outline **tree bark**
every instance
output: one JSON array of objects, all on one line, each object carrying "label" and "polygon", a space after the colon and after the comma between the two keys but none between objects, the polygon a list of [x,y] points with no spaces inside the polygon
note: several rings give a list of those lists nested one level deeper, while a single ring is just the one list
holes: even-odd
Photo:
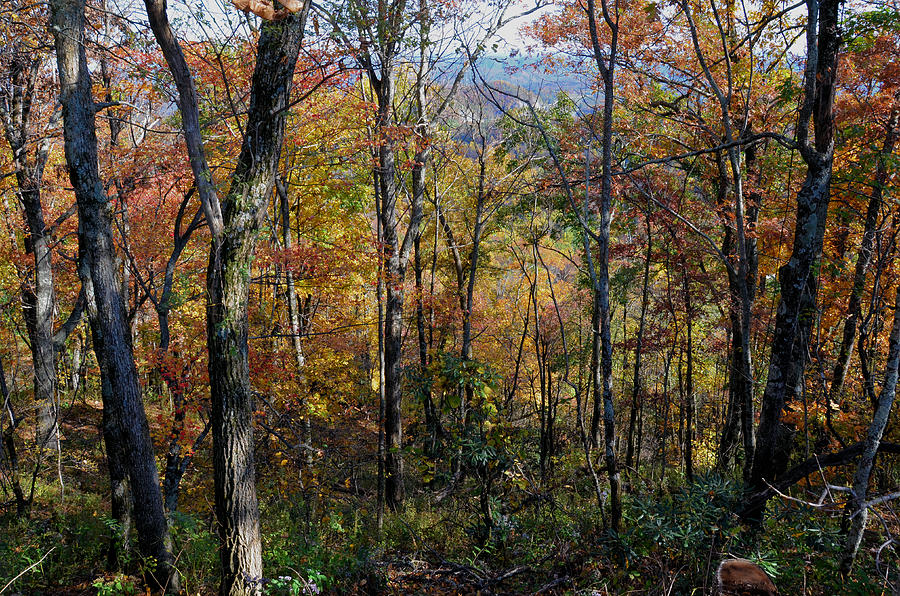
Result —
[{"label": "tree bark", "polygon": [[857,327],[861,311],[861,306],[865,285],[866,273],[871,262],[879,213],[882,205],[883,194],[889,171],[884,157],[892,155],[893,151],[900,112],[895,109],[888,120],[883,147],[879,155],[874,178],[874,186],[868,203],[862,238],[855,267],[852,287],[838,356],[833,371],[826,407],[827,424],[831,428],[831,404],[840,402],[848,364],[852,354]]},{"label": "tree bark", "polygon": [[[381,216],[384,246],[386,251],[385,260],[386,293],[384,326],[385,396],[384,428],[385,438],[385,502],[392,511],[398,510],[403,501],[402,410],[401,364],[403,323],[402,319],[405,296],[405,264],[401,258],[398,234],[397,189],[393,142],[386,139],[379,149],[379,182],[381,190],[382,204]],[[393,72],[382,80],[376,91],[379,100],[382,135],[391,118],[389,109],[393,100],[392,81]]]},{"label": "tree bark", "polygon": [[895,395],[900,365],[900,288],[895,297],[894,317],[889,345],[889,351],[884,380],[876,411],[868,430],[867,436],[854,478],[851,497],[846,506],[846,514],[850,519],[845,519],[847,534],[841,564],[841,573],[848,574],[851,570],[860,546],[866,525],[868,509],[866,502],[867,490],[876,455],[889,419]]},{"label": "tree bark", "polygon": [[[834,150],[834,90],[839,48],[841,40],[838,17],[839,4],[838,0],[808,0],[807,46],[808,50],[804,99],[798,123],[797,136],[801,154],[807,166],[807,175],[797,197],[797,211],[794,239],[790,261],[779,269],[781,295],[777,309],[768,374],[757,433],[756,450],[748,485],[748,495],[760,491],[766,483],[774,481],[786,468],[789,456],[790,433],[781,420],[786,401],[797,393],[802,383],[809,329],[813,322],[817,289],[817,266],[821,254],[830,194],[830,183]],[[744,508],[744,519],[760,520],[765,510],[763,504]],[[808,123],[811,117],[815,138],[813,147],[808,142]]]},{"label": "tree bark", "polygon": [[35,402],[38,409],[38,420],[35,439],[39,454],[45,448],[59,450],[56,360],[56,352],[53,339],[55,298],[52,263],[50,231],[45,224],[41,200],[41,191],[44,169],[49,155],[50,141],[48,137],[39,139],[33,156],[28,153],[33,141],[29,133],[32,126],[31,109],[42,59],[13,48],[13,55],[8,58],[9,92],[0,93],[0,115],[3,121],[5,136],[13,155],[18,197],[24,211],[28,234],[25,240],[26,253],[31,256],[34,268],[23,281],[22,288],[23,311],[32,354]]},{"label": "tree bark", "polygon": [[258,44],[245,137],[229,191],[223,200],[222,232],[212,237],[207,274],[207,335],[212,402],[213,459],[215,478],[215,503],[219,527],[220,555],[223,571],[220,594],[237,595],[259,594],[262,590],[262,560],[255,472],[253,431],[253,401],[250,383],[248,352],[248,306],[251,265],[266,205],[272,193],[284,138],[284,122],[305,22],[305,14],[290,16],[284,23],[263,23]]},{"label": "tree bark", "polygon": [[116,275],[115,251],[107,197],[99,175],[94,103],[91,94],[91,83],[84,46],[84,0],[52,0],[51,5],[51,23],[55,39],[63,112],[65,151],[70,180],[75,191],[79,215],[79,255],[91,284],[97,313],[94,346],[98,361],[108,374],[110,392],[109,415],[117,423],[125,446],[125,465],[130,482],[135,525],[141,554],[156,561],[156,566],[150,571],[148,581],[171,592],[179,590],[179,581],[174,569],[154,453],[133,356],[126,316],[126,307]]},{"label": "tree bark", "polygon": [[102,431],[107,460],[111,491],[111,517],[118,523],[107,550],[107,567],[112,570],[120,570],[127,554],[132,550],[130,535],[133,521],[131,501],[131,494],[125,462],[125,454],[126,448],[119,421],[115,420],[111,413],[114,409],[111,405],[114,399],[107,374],[101,370],[101,395],[104,406],[102,425]]}]

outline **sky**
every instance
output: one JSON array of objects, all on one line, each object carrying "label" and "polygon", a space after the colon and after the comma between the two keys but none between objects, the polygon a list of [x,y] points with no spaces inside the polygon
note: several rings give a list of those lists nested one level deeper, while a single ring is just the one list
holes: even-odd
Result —
[{"label": "sky", "polygon": [[[234,24],[241,20],[240,11],[232,6],[230,0],[170,0],[170,16],[174,19],[183,19],[181,29],[187,28],[188,23],[196,19],[191,15],[204,14],[207,22],[207,27],[212,31],[228,32]],[[534,13],[530,14],[506,24],[497,34],[496,39],[499,43],[498,54],[507,55],[511,53],[526,51],[528,40],[518,31],[522,26],[531,23],[551,9],[547,6]],[[508,15],[514,15],[525,10],[524,5],[520,8],[514,8],[508,11]],[[491,10],[490,2],[480,1],[486,13]],[[198,38],[205,37],[199,25],[195,32]],[[142,3],[137,2],[133,8],[139,12],[143,10]]]},{"label": "sky", "polygon": [[[499,30],[479,64],[483,76],[490,80],[503,79],[533,91],[550,87],[553,94],[559,86],[534,69],[522,68],[529,62],[536,61],[534,56],[529,61],[528,46],[532,42],[519,31],[523,26],[535,22],[542,14],[546,14],[552,7],[546,6],[538,11],[512,20]],[[247,23],[247,18],[227,0],[169,0],[170,14],[179,35],[191,39],[228,38],[242,22]],[[519,0],[519,5],[510,8],[506,15],[514,15],[524,12],[536,0]],[[147,21],[143,12],[143,3],[136,0],[123,0],[132,3],[134,18],[140,21]],[[492,14],[493,9],[488,2],[481,0],[483,14]],[[475,39],[481,34],[473,28],[461,33]],[[440,31],[437,26],[435,36],[448,35],[450,31]],[[258,23],[258,18],[251,15],[249,19]],[[452,51],[444,53],[452,55]]]}]

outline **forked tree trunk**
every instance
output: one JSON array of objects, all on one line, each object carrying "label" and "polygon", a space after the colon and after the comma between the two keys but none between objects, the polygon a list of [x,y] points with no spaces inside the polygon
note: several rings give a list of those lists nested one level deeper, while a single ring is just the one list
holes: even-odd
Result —
[{"label": "forked tree trunk", "polygon": [[145,0],[151,26],[178,88],[183,130],[196,185],[212,235],[207,274],[207,338],[212,405],[213,458],[215,482],[215,506],[218,524],[223,575],[220,594],[234,595],[261,594],[262,566],[258,502],[256,493],[253,430],[253,402],[249,376],[248,345],[248,302],[251,264],[265,208],[274,187],[284,136],[284,126],[292,82],[310,4],[278,23],[264,22],[257,45],[257,58],[252,80],[246,133],[228,193],[220,205],[203,148],[197,95],[190,70],[169,24],[163,0]]}]

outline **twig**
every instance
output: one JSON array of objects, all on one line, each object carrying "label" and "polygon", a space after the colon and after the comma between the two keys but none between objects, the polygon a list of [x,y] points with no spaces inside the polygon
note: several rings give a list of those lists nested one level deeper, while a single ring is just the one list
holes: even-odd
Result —
[{"label": "twig", "polygon": [[870,507],[895,499],[900,498],[900,491],[897,492],[889,493],[873,499],[866,502],[865,505],[866,507]]},{"label": "twig", "polygon": [[802,504],[815,509],[830,509],[840,505],[832,500],[832,503],[823,503],[823,498],[820,498],[818,502],[814,502],[808,501],[787,495],[776,488],[770,483],[766,482],[769,489],[782,498]]},{"label": "twig", "polygon": [[486,588],[495,585],[499,584],[517,575],[524,573],[533,571],[531,567],[524,565],[517,566],[495,577],[488,578],[479,582],[477,587],[480,589]]},{"label": "twig", "polygon": [[1,594],[16,581],[22,576],[33,568],[37,566],[52,552],[57,548],[55,546],[50,548],[39,560],[32,564],[17,575],[5,585],[0,590],[0,594]]},{"label": "twig", "polygon": [[571,578],[567,575],[564,575],[553,580],[544,585],[534,592],[538,594],[549,590],[559,585],[571,582]]}]

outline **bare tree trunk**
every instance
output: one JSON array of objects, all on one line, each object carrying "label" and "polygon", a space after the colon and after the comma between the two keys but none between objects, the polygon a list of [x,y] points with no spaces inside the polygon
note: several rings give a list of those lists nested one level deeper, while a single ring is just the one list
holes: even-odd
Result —
[{"label": "bare tree trunk", "polygon": [[643,342],[645,330],[646,316],[649,303],[649,282],[650,266],[652,255],[652,231],[649,212],[645,212],[645,217],[647,229],[647,247],[644,266],[644,275],[642,288],[640,314],[636,339],[632,391],[632,398],[627,437],[626,456],[625,467],[629,469],[633,467],[634,452],[635,450],[634,439],[639,400],[642,392],[641,373],[641,367],[643,352]]},{"label": "bare tree trunk", "polygon": [[[713,75],[699,40],[699,36],[688,2],[682,2],[682,8],[689,25],[693,47],[709,87],[720,106],[723,141],[731,144],[726,152],[718,151],[716,157],[720,185],[717,202],[722,210],[727,194],[734,194],[733,216],[737,255],[737,269],[729,262],[730,252],[722,252],[728,272],[731,295],[731,311],[733,348],[732,355],[732,401],[729,407],[732,414],[727,421],[730,425],[723,434],[720,452],[720,464],[726,464],[733,446],[736,433],[733,424],[739,411],[744,445],[744,479],[749,477],[755,450],[754,436],[752,430],[754,415],[753,394],[754,390],[750,334],[756,270],[756,241],[746,235],[748,218],[752,224],[754,216],[748,213],[745,202],[740,148],[735,144],[737,132],[731,116],[734,88],[731,58],[727,46],[733,43],[733,28],[731,23],[733,8],[730,4],[726,15],[727,22],[724,26],[714,5],[713,10],[724,52],[722,60],[726,70],[726,84],[722,87]],[[725,236],[722,246],[730,249],[731,224],[730,215],[725,218]],[[746,117],[739,130],[750,130]],[[725,154],[729,160],[726,167]]]},{"label": "bare tree trunk", "polygon": [[884,380],[876,411],[868,430],[864,448],[855,473],[851,497],[846,506],[844,523],[847,533],[841,564],[841,573],[848,574],[851,570],[859,548],[866,525],[868,509],[866,498],[869,481],[879,446],[890,416],[892,405],[895,397],[900,363],[900,288],[896,294],[893,323],[890,338],[889,351]]},{"label": "bare tree trunk", "polygon": [[604,454],[610,488],[610,523],[613,531],[619,531],[621,516],[620,477],[615,451],[615,422],[612,386],[612,344],[610,330],[609,278],[609,242],[612,213],[612,168],[613,110],[615,102],[614,70],[617,58],[618,24],[618,3],[614,3],[612,12],[606,0],[601,1],[602,16],[610,32],[609,47],[605,53],[601,47],[597,25],[597,13],[594,0],[588,0],[587,9],[593,53],[604,84],[601,179],[600,224],[597,236],[598,242],[597,273],[595,287],[595,308],[598,312],[599,332],[595,338],[600,347],[598,365],[595,375],[595,401],[603,398]]},{"label": "bare tree trunk", "polygon": [[590,367],[592,406],[589,435],[592,449],[599,447],[602,440],[601,431],[601,424],[603,413],[602,390],[602,351],[599,296],[595,288],[592,297],[592,310],[591,327],[592,331],[591,354],[591,369]]},{"label": "bare tree trunk", "polygon": [[[426,331],[426,321],[424,304],[423,269],[421,258],[421,234],[415,239],[414,250],[414,262],[416,302],[416,322],[418,345],[419,365],[424,373],[429,363],[429,346]],[[438,452],[438,442],[440,421],[434,405],[430,389],[423,397],[423,408],[428,436],[425,441],[425,455],[430,458],[436,457]],[[429,332],[433,331],[429,327]]]},{"label": "bare tree trunk", "polygon": [[377,168],[373,173],[376,214],[376,243],[378,254],[378,262],[376,292],[377,308],[378,370],[379,375],[378,384],[378,426],[377,449],[377,528],[380,535],[383,527],[386,488],[385,467],[385,395],[384,320],[384,273],[383,236],[381,213],[382,207],[378,172]]},{"label": "bare tree trunk", "polygon": [[215,236],[211,244],[207,277],[207,336],[212,399],[213,460],[215,476],[215,503],[219,526],[223,575],[220,593],[236,596],[261,593],[262,589],[262,559],[255,471],[253,429],[253,400],[249,375],[248,346],[248,316],[249,272],[266,206],[274,187],[284,136],[284,122],[305,23],[305,14],[290,16],[284,23],[264,23],[258,43],[257,61],[253,76],[247,130],[228,194],[223,199],[222,233]]},{"label": "bare tree trunk", "polygon": [[853,283],[849,300],[847,317],[845,321],[838,357],[834,367],[826,407],[827,424],[831,429],[832,402],[840,402],[848,364],[853,351],[854,340],[860,315],[866,275],[872,256],[878,218],[882,203],[884,188],[889,173],[885,157],[892,155],[894,146],[900,111],[895,109],[888,120],[883,147],[879,155],[874,178],[874,186],[867,207],[863,235],[856,262]]},{"label": "bare tree trunk", "polygon": [[660,447],[660,476],[661,480],[665,480],[665,475],[668,464],[669,417],[670,396],[669,395],[669,384],[671,369],[671,365],[678,340],[678,331],[676,327],[671,347],[664,363],[664,367],[662,385],[663,407],[662,420],[662,432],[659,445]]},{"label": "bare tree trunk", "polygon": [[16,429],[20,422],[13,410],[9,391],[2,362],[0,362],[0,396],[3,400],[3,410],[0,414],[0,419],[9,417],[9,425],[5,427],[0,422],[0,430],[2,430],[2,441],[9,467],[9,479],[11,483],[16,505],[17,517],[27,517],[30,509],[30,501],[26,498],[20,482],[17,447],[15,443]]},{"label": "bare tree trunk", "polygon": [[17,185],[17,195],[24,211],[28,234],[25,238],[25,250],[32,258],[34,267],[22,284],[23,311],[31,349],[34,374],[34,395],[38,410],[38,419],[35,441],[39,454],[46,448],[59,450],[56,360],[56,352],[53,341],[55,296],[51,252],[51,234],[45,223],[41,201],[41,190],[44,170],[50,150],[49,136],[37,140],[37,149],[32,156],[29,150],[34,142],[31,132],[31,109],[40,68],[43,61],[39,56],[28,55],[24,50],[12,47],[12,55],[8,59],[8,83],[0,94],[0,110],[6,139],[12,152]]},{"label": "bare tree trunk", "polygon": [[[465,297],[465,307],[462,312],[463,317],[461,351],[461,357],[463,361],[470,361],[473,355],[471,321],[472,313],[474,306],[474,293],[477,269],[479,260],[482,235],[484,224],[484,214],[486,197],[485,184],[486,171],[485,156],[485,140],[483,136],[481,150],[478,155],[479,165],[478,185],[472,247],[469,253],[469,266]],[[461,401],[460,414],[466,428],[469,426],[469,417],[468,408],[473,398],[474,390],[470,383],[464,389],[465,400]]]},{"label": "bare tree trunk", "polygon": [[[421,233],[416,239],[414,245],[414,268],[416,300],[416,323],[418,346],[419,363],[423,370],[428,364],[428,346],[425,325],[424,299],[423,274],[423,267],[421,259]],[[430,395],[426,401],[426,405],[431,403]],[[426,419],[429,414],[429,408],[426,406]]]},{"label": "bare tree trunk", "polygon": [[[786,401],[794,396],[802,383],[809,328],[812,323],[817,291],[817,265],[821,254],[830,194],[830,184],[834,151],[834,88],[841,37],[838,18],[839,4],[838,0],[808,0],[807,47],[808,51],[804,98],[798,123],[797,138],[801,153],[807,165],[807,175],[797,197],[797,211],[794,241],[790,261],[779,269],[781,296],[777,310],[767,382],[763,397],[755,455],[748,485],[748,495],[760,491],[786,469],[788,461],[790,433],[781,420]],[[761,520],[766,502],[748,502],[741,515],[747,520]],[[808,142],[808,123],[812,117],[815,140],[813,147]]]},{"label": "bare tree trunk", "polygon": [[538,442],[539,460],[539,467],[542,483],[546,482],[547,462],[546,438],[547,432],[547,418],[546,413],[547,407],[549,366],[547,364],[547,344],[544,338],[537,300],[538,263],[539,258],[536,238],[532,243],[532,251],[534,275],[530,285],[530,293],[531,307],[535,318],[533,340],[535,352],[535,357],[539,386],[539,400],[537,404],[539,423],[539,438]]},{"label": "bare tree trunk", "polygon": [[381,214],[384,243],[386,250],[386,299],[384,327],[385,391],[384,425],[385,441],[385,502],[392,511],[396,511],[402,503],[404,497],[403,482],[402,430],[402,405],[401,368],[403,323],[402,319],[405,296],[405,267],[401,260],[399,252],[396,175],[394,161],[394,151],[393,142],[382,146],[379,151],[381,196],[383,201]]},{"label": "bare tree trunk", "polygon": [[117,527],[107,550],[107,564],[109,569],[121,569],[125,559],[132,549],[130,534],[133,523],[130,491],[124,456],[126,449],[119,423],[111,415],[113,407],[107,407],[114,399],[107,374],[101,370],[101,394],[104,406],[102,423],[104,444],[106,452],[111,491],[111,518],[116,521]]},{"label": "bare tree trunk", "polygon": [[[185,452],[179,440],[184,431],[186,418],[185,397],[181,383],[182,379],[175,370],[165,370],[165,360],[159,357],[157,372],[166,384],[172,396],[173,416],[171,425],[169,446],[167,451],[163,487],[164,506],[168,514],[177,511],[181,481],[193,455]],[[194,192],[190,191],[185,194],[176,217],[173,233],[174,239],[174,246],[166,265],[162,289],[158,298],[150,297],[156,309],[160,335],[159,356],[168,354],[170,343],[169,317],[171,306],[171,299],[176,265],[192,234],[201,224],[200,220],[201,212],[197,212],[188,226],[182,230],[183,219],[187,205]],[[195,451],[208,432],[208,424],[195,441],[191,452]]]},{"label": "bare tree trunk", "polygon": [[[297,379],[302,383],[306,376],[306,361],[301,341],[301,335],[303,327],[300,317],[300,309],[297,297],[293,271],[287,268],[285,272],[286,278],[286,293],[292,345],[297,369]],[[301,422],[306,455],[305,460],[306,474],[311,476],[313,462],[311,417],[309,409],[308,400],[305,395],[299,395],[298,400],[298,405],[302,418]],[[289,199],[286,187],[276,181],[279,199],[282,227],[281,226],[282,245],[285,250],[290,250],[293,244],[290,226],[290,212]]]},{"label": "bare tree trunk", "polygon": [[689,280],[687,274],[687,265],[683,262],[683,277],[685,308],[687,320],[686,326],[687,336],[687,360],[684,384],[685,415],[684,428],[684,452],[685,472],[689,482],[693,482],[694,478],[693,461],[693,428],[694,406],[693,375],[693,321],[694,315],[691,297]]},{"label": "bare tree trunk", "polygon": [[[380,219],[385,251],[386,302],[384,324],[385,394],[384,423],[385,447],[385,501],[390,510],[397,510],[403,502],[402,413],[401,361],[402,355],[403,310],[405,298],[405,277],[413,242],[417,236],[423,213],[423,195],[414,192],[408,225],[404,235],[400,236],[400,213],[397,205],[398,193],[395,159],[395,143],[387,130],[393,123],[394,76],[392,59],[382,58],[386,61],[378,74],[372,67],[368,69],[370,82],[374,90],[378,106],[378,133],[382,136],[378,150],[378,181],[381,203]],[[395,47],[392,40],[389,45]]]},{"label": "bare tree trunk", "polygon": [[158,563],[148,579],[158,586],[176,592],[180,586],[170,550],[171,543],[165,518],[157,468],[132,351],[126,315],[126,307],[116,275],[116,259],[107,199],[99,174],[94,104],[91,94],[91,83],[84,46],[84,0],[52,0],[51,5],[51,23],[55,40],[63,110],[65,149],[70,179],[75,191],[79,214],[79,255],[92,285],[97,314],[94,347],[98,360],[109,376],[111,399],[109,414],[117,422],[125,445],[125,462],[131,486],[135,525],[141,554],[146,557],[153,557]]}]

